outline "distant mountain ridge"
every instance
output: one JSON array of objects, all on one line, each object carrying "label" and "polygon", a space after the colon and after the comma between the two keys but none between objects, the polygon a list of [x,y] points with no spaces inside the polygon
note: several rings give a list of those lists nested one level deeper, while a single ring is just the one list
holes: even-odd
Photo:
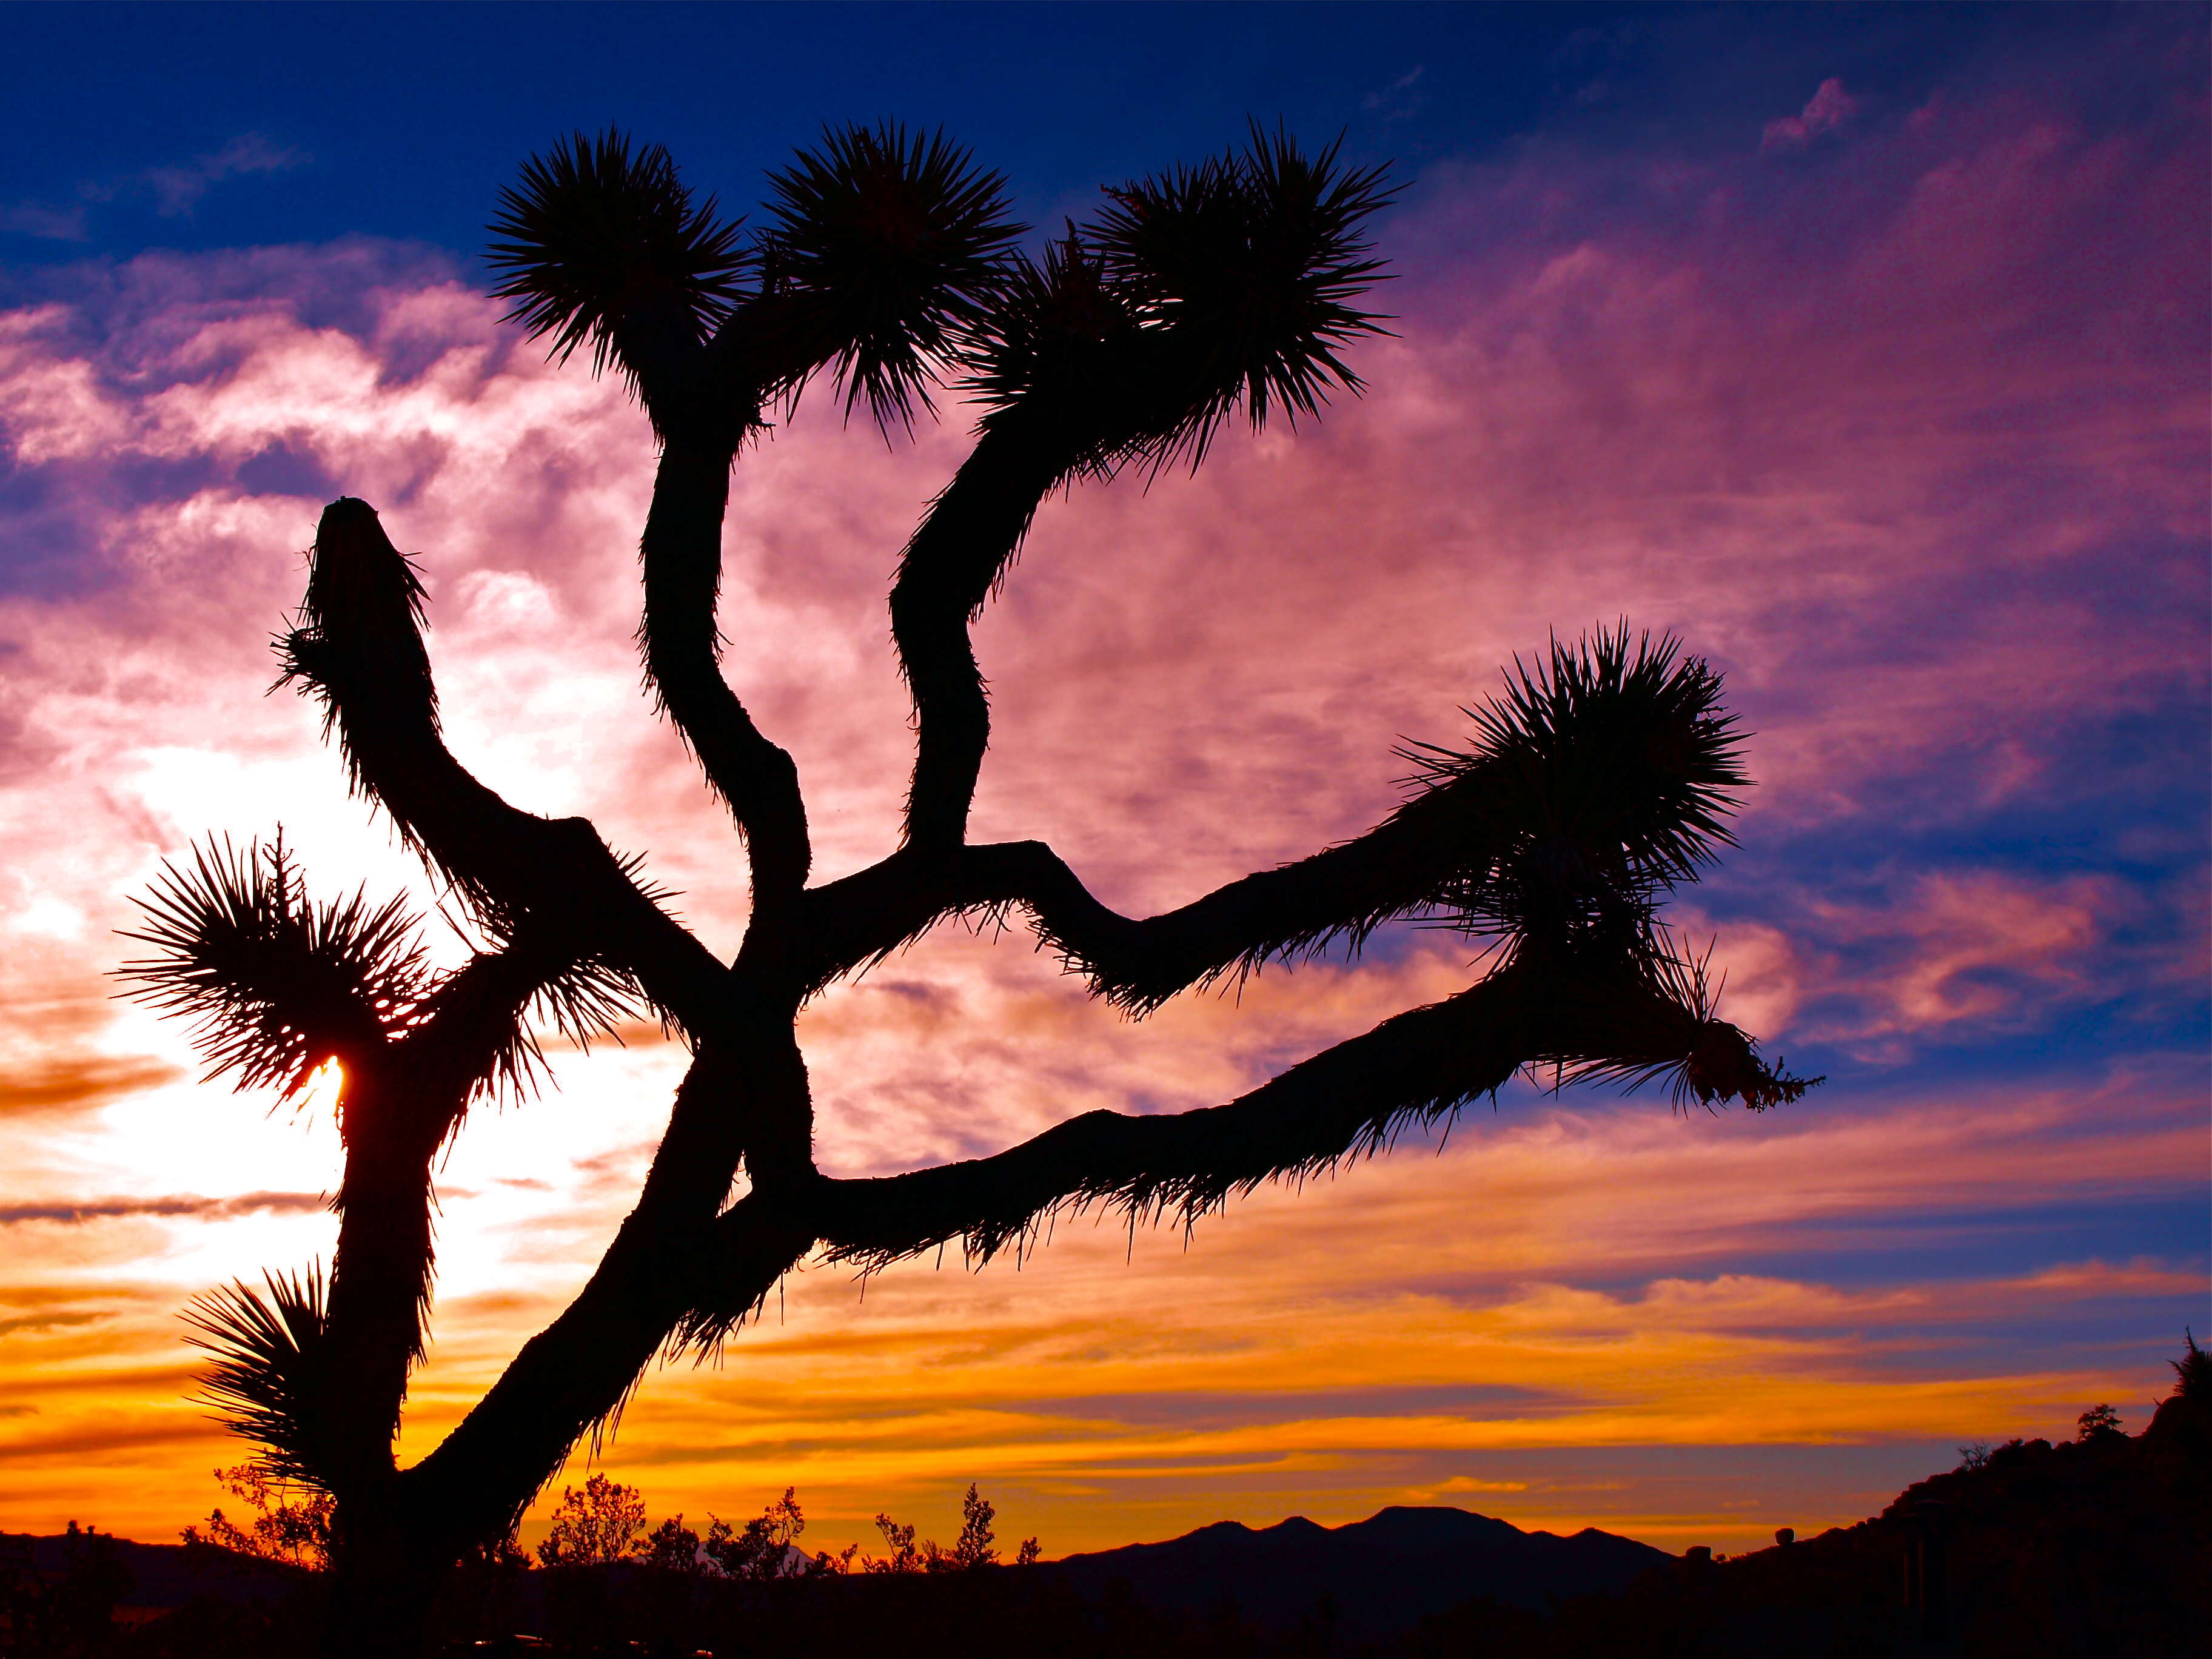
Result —
[{"label": "distant mountain ridge", "polygon": [[293,1592],[311,1576],[301,1567],[252,1558],[216,1547],[142,1542],[94,1531],[76,1536],[0,1534],[0,1565],[11,1556],[33,1566],[39,1573],[58,1578],[68,1570],[79,1552],[105,1551],[126,1577],[117,1595],[118,1606],[137,1608],[174,1608],[199,1595],[237,1602],[270,1603]]},{"label": "distant mountain ridge", "polygon": [[1455,1508],[1391,1506],[1363,1521],[1329,1529],[1298,1516],[1258,1531],[1234,1521],[1214,1523],[1174,1540],[1068,1557],[1036,1569],[1059,1576],[1079,1595],[1097,1599],[1119,1583],[1153,1610],[1203,1615],[1225,1608],[1262,1626],[1282,1628],[1309,1621],[1330,1626],[1342,1640],[1362,1641],[1393,1636],[1478,1595],[1540,1612],[1553,1598],[1618,1592],[1653,1568],[1677,1559],[1655,1547],[1590,1528],[1568,1537],[1522,1530],[1506,1522]]}]

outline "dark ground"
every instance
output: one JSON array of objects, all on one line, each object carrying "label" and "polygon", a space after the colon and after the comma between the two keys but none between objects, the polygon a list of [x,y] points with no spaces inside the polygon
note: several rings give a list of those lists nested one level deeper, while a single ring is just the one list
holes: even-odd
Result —
[{"label": "dark ground", "polygon": [[[1868,1659],[1917,1655],[2062,1659],[2212,1655],[2212,1397],[2169,1400],[2143,1434],[1999,1447],[1981,1468],[1936,1475],[1911,1487],[1877,1518],[1729,1560],[1672,1558],[1596,1533],[1559,1540],[1448,1510],[1397,1510],[1348,1528],[1206,1528],[1186,1540],[1027,1568],[937,1575],[836,1577],[745,1585],[628,1567],[548,1572],[486,1568],[459,1577],[439,1614],[449,1655],[514,1653],[927,1659]],[[319,1586],[313,1577],[216,1552],[88,1538],[33,1540],[0,1536],[0,1654],[9,1659],[290,1659],[307,1652]],[[1439,1586],[1472,1584],[1486,1592],[1448,1607]],[[1612,1589],[1577,1594],[1577,1571],[1611,1577]]]}]

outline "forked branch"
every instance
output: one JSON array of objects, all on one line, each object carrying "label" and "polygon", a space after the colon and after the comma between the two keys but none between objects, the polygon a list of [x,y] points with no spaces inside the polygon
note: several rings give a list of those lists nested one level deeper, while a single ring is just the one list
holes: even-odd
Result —
[{"label": "forked branch", "polygon": [[1106,477],[1133,463],[1156,470],[1181,456],[1197,465],[1220,425],[1241,409],[1254,428],[1318,413],[1332,386],[1357,392],[1361,383],[1337,354],[1346,341],[1379,331],[1380,319],[1355,303],[1382,272],[1366,239],[1365,222],[1389,200],[1380,170],[1342,167],[1334,147],[1309,157],[1285,136],[1255,128],[1247,150],[1111,190],[1103,212],[1046,250],[1043,262],[1016,261],[994,307],[978,319],[964,345],[968,392],[984,405],[976,447],[903,550],[891,600],[894,637],[914,696],[918,744],[907,810],[908,844],[938,851],[961,844],[988,738],[988,707],[967,630],[1006,574],[1044,495],[1079,477]]},{"label": "forked branch", "polygon": [[1417,768],[1406,803],[1366,835],[1291,865],[1246,877],[1180,908],[1146,920],[1127,918],[1097,902],[1050,848],[1036,842],[971,847],[935,858],[919,848],[807,894],[805,983],[810,992],[850,968],[878,959],[947,915],[1019,906],[1030,911],[1038,936],[1116,1005],[1141,1014],[1194,984],[1317,951],[1340,939],[1356,946],[1384,921],[1417,914],[1480,938],[1559,935],[1602,927],[1632,939],[1668,888],[1694,875],[1730,837],[1724,821],[1747,781],[1740,763],[1741,733],[1721,704],[1719,677],[1668,640],[1632,639],[1624,626],[1577,647],[1558,645],[1474,713],[1476,742],[1464,751],[1428,746],[1406,751]]},{"label": "forked branch", "polygon": [[566,933],[575,951],[634,975],[653,1002],[696,1035],[714,1030],[737,991],[722,963],[657,906],[584,819],[544,820],[513,807],[464,769],[444,745],[420,623],[421,586],[366,502],[343,497],[326,508],[318,531],[299,627],[281,642],[286,677],[322,701],[327,732],[336,736],[359,791],[386,809],[405,840],[471,902],[504,914],[530,916],[556,937]]}]

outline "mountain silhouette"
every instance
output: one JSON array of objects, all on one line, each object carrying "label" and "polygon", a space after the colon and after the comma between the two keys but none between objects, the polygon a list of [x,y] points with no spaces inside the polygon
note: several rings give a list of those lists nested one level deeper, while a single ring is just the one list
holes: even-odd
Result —
[{"label": "mountain silhouette", "polygon": [[1391,1506],[1364,1520],[1330,1529],[1297,1516],[1257,1531],[1235,1521],[1211,1524],[1177,1539],[1070,1557],[1039,1567],[1086,1598],[1103,1598],[1121,1585],[1150,1609],[1164,1613],[1209,1614],[1226,1610],[1263,1627],[1285,1628],[1310,1621],[1354,1643],[1391,1636],[1474,1597],[1488,1596],[1508,1605],[1542,1611],[1553,1599],[1618,1592],[1651,1568],[1675,1559],[1653,1547],[1589,1528],[1566,1538],[1455,1508]]}]

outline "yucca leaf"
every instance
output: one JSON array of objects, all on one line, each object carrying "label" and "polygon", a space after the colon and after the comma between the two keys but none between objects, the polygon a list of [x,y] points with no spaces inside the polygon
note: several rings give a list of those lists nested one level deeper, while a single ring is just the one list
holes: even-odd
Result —
[{"label": "yucca leaf", "polygon": [[404,1025],[429,983],[414,917],[402,898],[374,905],[360,890],[341,901],[312,902],[280,837],[273,843],[196,845],[189,865],[164,864],[162,875],[139,903],[147,926],[123,935],[155,951],[117,970],[134,999],[195,1021],[194,1042],[215,1076],[229,1073],[239,1088],[275,1087],[293,1092],[335,1051],[376,1042]]},{"label": "yucca leaf", "polygon": [[534,337],[550,337],[552,355],[562,361],[588,343],[595,373],[617,362],[635,377],[634,365],[623,362],[618,342],[628,317],[641,305],[672,307],[694,340],[704,340],[743,293],[750,255],[738,222],[720,220],[714,199],[696,203],[662,145],[634,146],[628,136],[611,128],[593,139],[580,132],[525,163],[519,185],[501,191],[499,215],[489,228],[502,240],[489,249],[486,258],[501,279],[493,294],[515,302],[507,319],[522,322]]},{"label": "yucca leaf", "polygon": [[1554,641],[1546,662],[1516,665],[1504,694],[1470,711],[1479,742],[1465,752],[1417,743],[1399,751],[1416,766],[1415,798],[1398,814],[1456,817],[1480,859],[1456,870],[1430,896],[1433,906],[1468,932],[1528,939],[1613,928],[1625,939],[1639,938],[1657,897],[1677,883],[1693,879],[1719,845],[1733,842],[1725,822],[1735,793],[1750,784],[1740,763],[1744,733],[1720,703],[1721,680],[1701,659],[1683,658],[1674,637],[1631,639],[1626,624],[1570,647]]},{"label": "yucca leaf", "polygon": [[1559,1086],[1592,1080],[1622,1084],[1630,1093],[1654,1082],[1666,1087],[1677,1109],[1734,1098],[1754,1112],[1795,1102],[1826,1078],[1796,1079],[1787,1071],[1785,1060],[1764,1061],[1749,1036],[1717,1015],[1721,986],[1711,975],[1711,945],[1702,955],[1681,948],[1666,928],[1654,924],[1637,959],[1655,996],[1639,1004],[1616,1003],[1610,1010],[1614,1048],[1604,1056],[1546,1056],[1530,1068],[1540,1079]]},{"label": "yucca leaf", "polygon": [[1222,421],[1240,408],[1255,426],[1317,413],[1333,388],[1358,392],[1362,383],[1339,354],[1355,337],[1381,331],[1382,318],[1354,302],[1384,274],[1366,236],[1365,222],[1389,200],[1380,168],[1345,168],[1334,145],[1310,157],[1285,135],[1255,128],[1248,149],[1108,190],[1109,204],[1094,219],[1051,246],[1042,265],[1017,260],[997,301],[968,332],[963,388],[984,403],[987,431],[1018,420],[1062,451],[1067,472],[1104,473],[1139,457],[1158,466],[1179,456],[1197,463]]},{"label": "yucca leaf", "polygon": [[1139,307],[1124,289],[1109,282],[1097,254],[1071,225],[1067,237],[1048,243],[1041,263],[1022,256],[1012,261],[996,302],[969,330],[963,358],[969,370],[960,388],[986,405],[986,431],[1018,413],[1030,432],[1073,473],[1107,476],[1131,456],[1146,433],[1158,425],[1161,398]]},{"label": "yucca leaf", "polygon": [[975,167],[968,152],[936,132],[926,136],[888,121],[878,125],[826,129],[819,146],[799,153],[791,167],[770,173],[772,221],[762,244],[767,286],[776,295],[800,300],[799,312],[834,358],[848,412],[864,401],[878,425],[909,424],[915,403],[929,408],[927,387],[935,368],[981,313],[1003,282],[1005,257],[1025,228],[1008,219],[1002,175]]},{"label": "yucca leaf", "polygon": [[323,1487],[326,1480],[322,1455],[323,1361],[325,1311],[324,1278],[319,1263],[298,1275],[264,1273],[266,1296],[240,1280],[193,1298],[183,1316],[195,1334],[186,1340],[213,1356],[215,1362],[204,1376],[203,1397],[229,1429],[263,1449],[255,1467],[268,1478]]}]

